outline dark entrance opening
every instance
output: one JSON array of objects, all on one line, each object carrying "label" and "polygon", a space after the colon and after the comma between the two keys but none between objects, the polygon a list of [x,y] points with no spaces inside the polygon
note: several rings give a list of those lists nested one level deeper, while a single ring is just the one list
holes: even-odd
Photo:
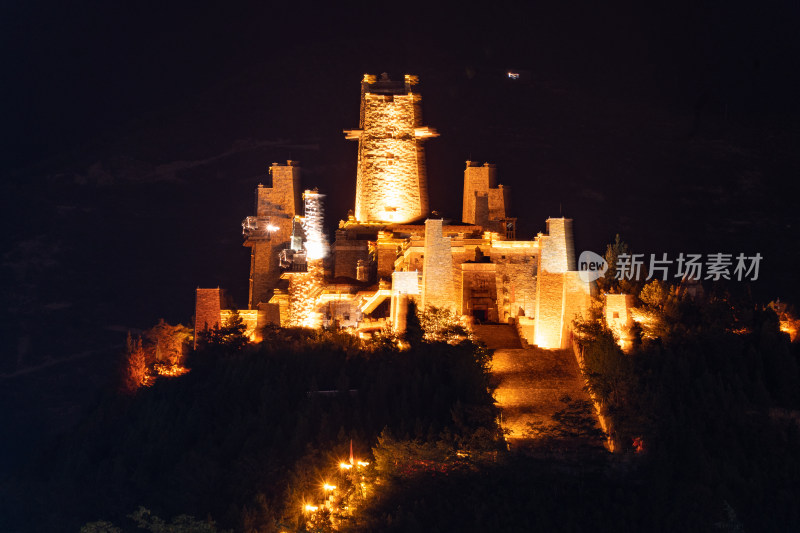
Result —
[{"label": "dark entrance opening", "polygon": [[488,314],[486,309],[473,309],[472,314],[472,315],[476,322],[486,322],[488,317],[487,314]]}]

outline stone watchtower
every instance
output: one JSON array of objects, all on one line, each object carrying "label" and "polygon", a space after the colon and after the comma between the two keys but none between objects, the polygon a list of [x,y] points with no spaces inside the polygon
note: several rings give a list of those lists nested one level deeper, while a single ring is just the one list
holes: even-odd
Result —
[{"label": "stone watchtower", "polygon": [[348,140],[358,140],[358,156],[355,219],[360,222],[404,223],[425,216],[428,211],[428,197],[425,166],[424,140],[439,135],[434,129],[422,126],[420,95],[411,90],[418,81],[417,76],[405,75],[404,81],[391,81],[385,72],[379,79],[373,75],[364,75],[361,86],[360,129],[344,130]]},{"label": "stone watchtower", "polygon": [[563,348],[567,346],[568,332],[575,314],[583,314],[584,309],[588,309],[590,289],[589,285],[581,280],[576,270],[573,237],[573,220],[566,218],[548,218],[546,222],[547,226],[547,235],[539,234],[540,251],[539,255],[535,309],[535,345],[547,348]]},{"label": "stone watchtower", "polygon": [[464,191],[462,209],[462,222],[483,226],[484,230],[495,231],[512,240],[516,237],[513,232],[515,225],[516,219],[508,218],[507,214],[510,203],[510,188],[497,184],[497,171],[495,165],[488,163],[481,164],[467,160],[464,175]]},{"label": "stone watchtower", "polygon": [[245,239],[244,246],[251,247],[251,259],[249,289],[249,309],[258,309],[260,303],[268,302],[280,277],[278,254],[283,249],[288,247],[292,235],[293,221],[298,212],[301,202],[300,197],[299,168],[295,162],[290,160],[285,165],[273,163],[269,170],[272,180],[272,186],[267,188],[259,183],[256,193],[256,215],[247,217],[242,224]]}]

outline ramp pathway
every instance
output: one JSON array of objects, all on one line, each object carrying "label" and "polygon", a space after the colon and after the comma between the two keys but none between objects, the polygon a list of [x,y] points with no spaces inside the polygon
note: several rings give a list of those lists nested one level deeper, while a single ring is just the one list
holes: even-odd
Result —
[{"label": "ramp pathway", "polygon": [[[493,351],[492,375],[495,386],[495,399],[502,411],[502,426],[507,432],[507,440],[512,447],[535,445],[537,440],[542,440],[542,434],[531,430],[529,424],[539,427],[558,427],[551,417],[569,405],[561,399],[568,395],[572,401],[589,401],[588,393],[583,390],[583,383],[574,354],[570,349],[558,350],[548,350],[535,347],[522,348],[515,329],[509,325],[475,326],[473,334]],[[589,409],[586,416],[593,417],[593,412]],[[590,439],[594,445],[600,441]],[[552,430],[547,438],[552,439]]]}]

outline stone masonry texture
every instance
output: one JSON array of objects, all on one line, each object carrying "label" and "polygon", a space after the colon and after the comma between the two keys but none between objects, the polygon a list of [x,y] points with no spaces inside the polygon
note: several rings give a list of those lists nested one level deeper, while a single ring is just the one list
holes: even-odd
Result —
[{"label": "stone masonry texture", "polygon": [[454,309],[456,301],[453,283],[453,260],[451,252],[450,238],[443,236],[442,219],[427,219],[425,223],[425,243],[423,279],[422,306],[444,307]]},{"label": "stone masonry texture", "polygon": [[360,129],[348,134],[350,139],[359,139],[358,155],[355,216],[358,221],[371,222],[403,223],[425,216],[428,211],[428,204],[424,149],[423,144],[425,139],[436,135],[432,130],[422,127],[420,95],[411,91],[411,83],[392,82],[386,77],[376,81],[374,76],[366,76],[362,86],[361,120]]},{"label": "stone masonry texture", "polygon": [[212,288],[208,289],[196,288],[195,324],[194,336],[195,340],[195,347],[200,333],[207,328],[212,329],[220,325],[221,315],[221,292],[220,288]]},{"label": "stone masonry texture", "polygon": [[272,292],[280,277],[278,255],[281,250],[288,246],[292,232],[294,218],[300,206],[300,179],[299,166],[293,161],[289,161],[284,165],[275,163],[269,168],[272,179],[272,187],[259,186],[256,191],[256,215],[260,223],[268,224],[275,229],[246,239],[244,245],[251,247],[251,255],[249,309],[257,309],[259,304],[268,302]]}]

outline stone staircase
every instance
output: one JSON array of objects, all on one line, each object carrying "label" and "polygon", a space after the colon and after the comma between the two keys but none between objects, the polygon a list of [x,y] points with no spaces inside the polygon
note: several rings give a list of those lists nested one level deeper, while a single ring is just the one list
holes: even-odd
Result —
[{"label": "stone staircase", "polygon": [[523,347],[514,327],[509,325],[482,325],[473,327],[474,335],[493,352],[492,373],[495,389],[495,399],[502,412],[502,427],[507,430],[507,441],[512,448],[536,446],[536,439],[529,434],[529,423],[552,423],[552,415],[566,407],[561,398],[568,396],[573,400],[590,400],[589,395],[583,388],[584,383],[580,374],[577,361],[571,349],[550,350],[533,347]]},{"label": "stone staircase", "polygon": [[522,347],[517,331],[512,325],[504,324],[493,324],[489,325],[473,325],[473,333],[477,339],[486,345],[488,349],[492,350],[503,349],[518,349]]}]

